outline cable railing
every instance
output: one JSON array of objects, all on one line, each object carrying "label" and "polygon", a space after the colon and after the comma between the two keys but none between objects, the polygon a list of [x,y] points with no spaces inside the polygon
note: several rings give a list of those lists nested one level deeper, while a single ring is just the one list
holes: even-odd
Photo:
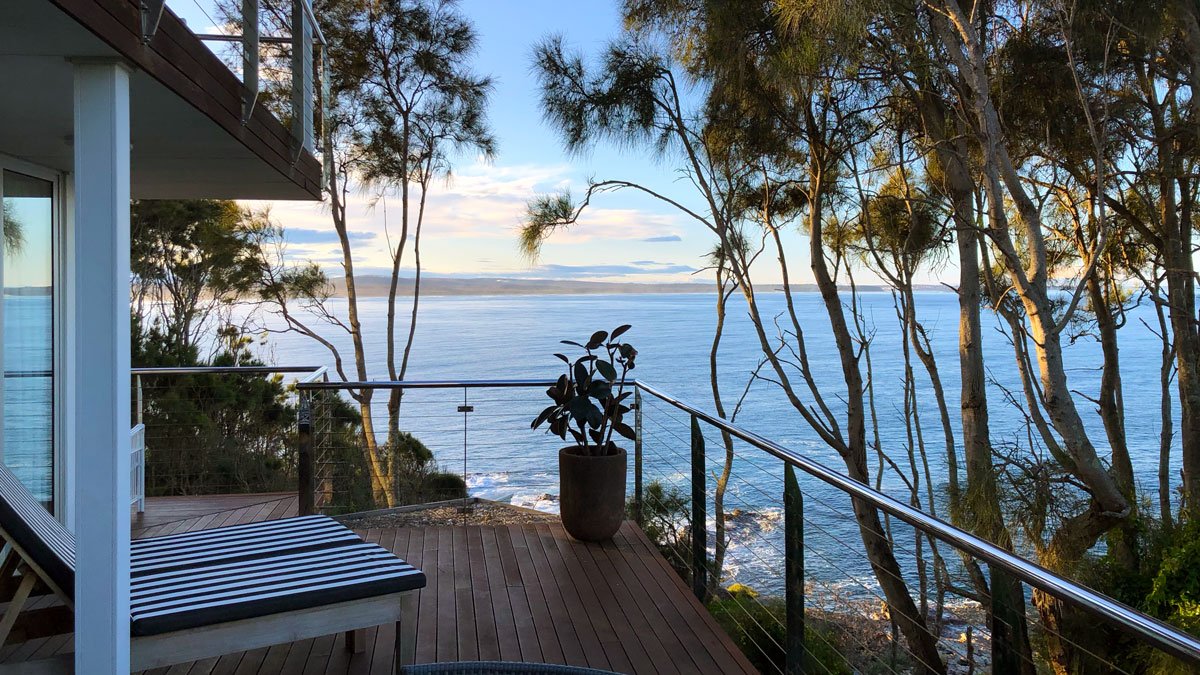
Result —
[{"label": "cable railing", "polygon": [[294,383],[325,375],[323,366],[207,366],[203,367],[142,367],[132,369],[131,428],[140,429],[137,474],[132,476],[134,493],[141,497],[294,491],[297,483],[297,394]]},{"label": "cable railing", "polygon": [[[955,526],[931,513],[931,500],[914,498],[930,488],[920,483],[900,498],[855,480],[821,462],[680,399],[649,382],[638,381],[630,472],[629,512],[709,610],[764,672],[946,672],[1023,672],[1041,670],[1055,649],[1067,651],[1080,672],[1140,672],[1103,641],[1123,640],[1134,650],[1152,650],[1184,670],[1200,669],[1200,639]],[[262,368],[252,374],[295,373],[293,450],[280,455],[295,462],[285,471],[300,493],[302,513],[362,512],[464,497],[480,497],[554,511],[558,438],[529,430],[529,422],[545,404],[542,391],[551,380],[470,380],[334,382],[316,368]],[[1036,590],[1042,610],[1049,601],[1088,629],[1064,621],[1043,621],[1030,598]],[[896,564],[889,567],[867,561],[865,540],[885,547]],[[1005,602],[996,581],[1010,580],[1020,595]],[[888,590],[901,583],[912,600],[906,610]],[[920,634],[936,647],[936,657],[914,645]],[[191,369],[160,369],[142,376],[168,377]],[[209,371],[224,378],[239,369]],[[412,459],[425,457],[414,477]]]}]

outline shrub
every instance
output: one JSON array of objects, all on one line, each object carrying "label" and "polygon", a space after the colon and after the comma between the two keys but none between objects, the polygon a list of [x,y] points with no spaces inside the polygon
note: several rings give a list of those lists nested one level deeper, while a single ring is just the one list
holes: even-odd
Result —
[{"label": "shrub", "polygon": [[[762,672],[785,672],[786,612],[782,598],[761,598],[749,587],[737,585],[728,589],[728,596],[711,601],[707,606],[710,612],[755,667]],[[839,651],[836,635],[830,628],[810,621],[806,624],[805,639],[806,662],[804,671],[848,675],[854,671]]]}]

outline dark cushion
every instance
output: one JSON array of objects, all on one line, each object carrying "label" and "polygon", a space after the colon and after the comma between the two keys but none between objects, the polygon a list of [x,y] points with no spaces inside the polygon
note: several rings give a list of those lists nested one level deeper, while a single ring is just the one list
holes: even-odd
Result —
[{"label": "dark cushion", "polygon": [[249,563],[242,562],[211,565],[134,577],[131,592],[132,635],[145,636],[311,608],[422,588],[426,583],[425,574],[376,544],[361,543],[327,549],[271,555]]},{"label": "dark cushion", "polygon": [[234,526],[135,540],[131,546],[131,576],[135,578],[147,574],[190,569],[202,566],[261,559],[275,555],[316,550],[361,543],[361,538],[343,525],[325,516],[306,516]]}]

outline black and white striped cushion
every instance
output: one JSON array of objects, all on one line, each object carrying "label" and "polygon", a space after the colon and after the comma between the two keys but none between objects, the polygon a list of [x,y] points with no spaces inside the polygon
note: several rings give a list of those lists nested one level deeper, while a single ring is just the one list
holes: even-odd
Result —
[{"label": "black and white striped cushion", "polygon": [[325,516],[309,516],[205,530],[132,541],[131,553],[131,575],[135,578],[143,575],[239,561],[249,561],[282,554],[315,550],[361,543],[361,539],[345,526]]},{"label": "black and white striped cushion", "polygon": [[58,522],[7,467],[0,463],[0,528],[47,576],[65,595],[74,595],[75,548],[75,537]]},{"label": "black and white striped cushion", "polygon": [[[131,614],[133,635],[142,636],[321,606],[421,588],[427,583],[423,573],[378,545],[366,543],[345,526],[325,516],[308,516],[136,540],[131,545]],[[69,597],[75,592],[75,539],[33,496],[6,467],[0,462],[0,529]]]},{"label": "black and white striped cushion", "polygon": [[143,575],[133,579],[131,594],[132,631],[134,636],[143,636],[321,606],[421,588],[426,584],[425,574],[375,544],[360,543],[329,549],[273,555],[250,563],[231,563]]}]

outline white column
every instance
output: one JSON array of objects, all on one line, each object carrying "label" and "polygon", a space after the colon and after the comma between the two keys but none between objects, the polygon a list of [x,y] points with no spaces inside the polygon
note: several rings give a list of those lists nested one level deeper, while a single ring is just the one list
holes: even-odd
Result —
[{"label": "white column", "polygon": [[68,316],[76,335],[74,367],[69,385],[74,404],[73,440],[75,445],[77,569],[75,597],[75,672],[126,674],[130,671],[129,559],[130,537],[130,327],[129,323],[130,245],[130,157],[129,70],[116,61],[77,60],[74,67],[74,147],[75,219],[73,237],[73,305]]}]

